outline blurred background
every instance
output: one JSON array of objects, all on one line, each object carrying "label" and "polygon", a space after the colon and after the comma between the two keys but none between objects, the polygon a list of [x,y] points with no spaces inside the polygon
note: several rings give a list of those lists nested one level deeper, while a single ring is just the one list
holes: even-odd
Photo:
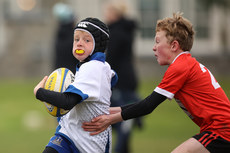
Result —
[{"label": "blurred background", "polygon": [[[57,31],[59,26],[59,20],[68,18],[70,13],[72,19],[76,22],[82,19],[90,16],[99,18],[104,21],[103,11],[106,0],[0,0],[0,98],[0,152],[23,152],[27,153],[36,152],[41,152],[51,136],[53,135],[56,125],[56,121],[44,111],[43,104],[38,102],[33,95],[33,88],[44,75],[48,75],[54,70],[55,64],[55,47]],[[152,92],[158,84],[167,67],[159,67],[154,57],[152,49],[154,40],[155,26],[157,20],[165,17],[172,16],[172,13],[180,11],[184,13],[184,17],[188,18],[193,24],[196,31],[196,38],[191,52],[195,57],[211,71],[224,89],[228,97],[230,97],[230,7],[230,0],[124,0],[128,5],[128,14],[129,18],[136,20],[138,25],[134,40],[134,62],[140,82],[138,90],[143,98]],[[191,122],[176,105],[174,101],[162,105],[153,113],[144,120],[144,128],[141,130],[136,130],[132,136],[132,152],[138,153],[139,152],[169,152],[186,139],[198,132],[196,125]],[[54,6],[59,3],[64,3],[70,6],[67,10],[58,9],[55,10]],[[163,143],[167,145],[162,146]]]},{"label": "blurred background", "polygon": [[[54,38],[57,27],[57,21],[53,12],[53,7],[57,2],[62,2],[70,5],[72,9],[77,21],[89,16],[97,17],[103,20],[103,5],[107,0],[64,0],[60,1],[56,0],[0,0],[0,72],[1,70],[0,77],[33,77],[42,76],[48,73],[52,67],[54,54]],[[230,52],[230,19],[229,0],[126,0],[129,7],[128,15],[138,21],[138,30],[136,35],[134,44],[135,56],[139,63],[145,62],[150,60],[151,64],[146,65],[153,65],[157,62],[153,58],[153,52],[152,51],[155,25],[157,20],[168,16],[172,16],[172,12],[184,12],[184,16],[190,20],[193,24],[197,33],[192,51],[192,54],[201,58],[206,61],[208,58],[214,60],[216,71],[221,71],[229,60]],[[225,73],[230,73],[229,71],[224,70]],[[220,68],[216,67],[221,64]]]}]

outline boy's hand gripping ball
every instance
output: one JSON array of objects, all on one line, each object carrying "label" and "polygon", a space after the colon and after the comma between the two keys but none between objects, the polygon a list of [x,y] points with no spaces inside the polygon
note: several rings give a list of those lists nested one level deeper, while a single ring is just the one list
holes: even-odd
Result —
[{"label": "boy's hand gripping ball", "polygon": [[[45,84],[45,89],[58,92],[64,92],[67,88],[74,80],[74,75],[69,69],[65,68],[58,68],[50,74]],[[69,112],[69,110],[65,110],[61,108],[59,108],[48,103],[44,102],[47,112],[53,116],[58,117],[62,116]]]}]

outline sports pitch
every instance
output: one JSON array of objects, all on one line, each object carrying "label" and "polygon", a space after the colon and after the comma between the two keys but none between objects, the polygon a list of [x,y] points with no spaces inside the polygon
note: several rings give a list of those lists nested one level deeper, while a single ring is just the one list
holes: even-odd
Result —
[{"label": "sports pitch", "polygon": [[[9,80],[1,79],[0,84],[1,99],[0,106],[0,116],[1,120],[0,129],[0,152],[15,153],[13,152],[34,153],[41,153],[56,129],[56,119],[47,113],[42,103],[35,99],[33,93],[33,89],[39,80]],[[132,137],[131,145],[132,149],[132,153],[154,153],[152,152],[161,153],[165,153],[169,152],[178,145],[193,135],[199,132],[198,128],[184,113],[177,105],[174,100],[170,101],[167,100],[163,103],[151,114],[145,117],[144,118],[144,127],[140,130],[135,127]],[[152,92],[155,87],[161,80],[152,78],[141,82],[139,89],[139,93],[143,98]],[[230,79],[226,77],[227,78],[216,78],[230,99]]]}]

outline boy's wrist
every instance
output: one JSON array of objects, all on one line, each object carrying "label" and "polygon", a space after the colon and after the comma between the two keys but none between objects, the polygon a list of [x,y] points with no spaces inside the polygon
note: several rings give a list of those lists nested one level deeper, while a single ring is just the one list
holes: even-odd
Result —
[{"label": "boy's wrist", "polygon": [[114,114],[111,114],[110,116],[110,120],[109,118],[110,122],[111,125],[119,122],[123,121],[123,119],[121,115],[121,112],[118,113]]},{"label": "boy's wrist", "polygon": [[39,96],[40,98],[41,96],[40,95],[42,88],[38,88],[35,94],[37,100],[38,98],[40,100]]}]

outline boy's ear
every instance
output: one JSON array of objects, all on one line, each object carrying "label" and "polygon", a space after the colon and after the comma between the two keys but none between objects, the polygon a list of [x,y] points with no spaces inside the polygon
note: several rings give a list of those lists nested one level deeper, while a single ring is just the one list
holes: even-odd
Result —
[{"label": "boy's ear", "polygon": [[178,41],[177,40],[173,40],[171,44],[171,47],[172,51],[176,51],[180,49],[180,45]]}]

